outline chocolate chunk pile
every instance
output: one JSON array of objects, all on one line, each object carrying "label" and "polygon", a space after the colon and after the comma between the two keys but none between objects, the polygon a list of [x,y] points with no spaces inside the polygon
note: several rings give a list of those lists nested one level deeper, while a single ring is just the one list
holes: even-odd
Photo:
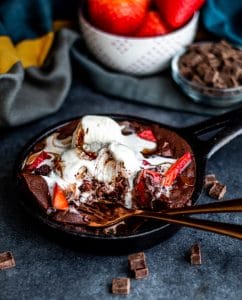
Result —
[{"label": "chocolate chunk pile", "polygon": [[209,195],[209,196],[218,200],[221,200],[224,196],[227,190],[226,185],[223,184],[219,182],[216,178],[214,174],[208,174],[210,175],[206,175],[205,180],[205,188],[206,188]]},{"label": "chocolate chunk pile", "polygon": [[180,57],[179,64],[179,69],[182,75],[187,79],[202,86],[204,86],[222,89],[227,88],[234,88],[242,85],[242,51],[233,47],[225,41],[222,41],[218,43],[213,43],[211,42],[194,44],[190,46],[185,54]]}]

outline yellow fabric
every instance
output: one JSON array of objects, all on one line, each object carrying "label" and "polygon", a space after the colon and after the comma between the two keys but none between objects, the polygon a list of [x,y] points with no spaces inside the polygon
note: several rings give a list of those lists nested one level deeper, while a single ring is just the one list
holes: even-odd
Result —
[{"label": "yellow fabric", "polygon": [[0,73],[6,73],[19,59],[17,55],[16,50],[13,44],[12,43],[10,38],[5,36],[1,36],[0,39]]},{"label": "yellow fabric", "polygon": [[30,40],[25,40],[20,42],[15,47],[10,38],[6,36],[0,36],[0,73],[6,73],[16,62],[21,61],[24,68],[33,67],[40,67],[43,63],[48,53],[53,41],[54,37],[54,33],[50,32],[42,37]]},{"label": "yellow fabric", "polygon": [[[8,36],[0,36],[0,74],[8,72],[11,67],[17,62],[20,61],[24,68],[33,67],[39,67],[42,65],[46,58],[52,45],[54,38],[54,32],[49,32],[43,36],[35,39],[27,40],[22,41],[15,45]],[[54,31],[58,30],[64,27],[69,27],[73,23],[63,20],[53,22],[53,27]]]}]

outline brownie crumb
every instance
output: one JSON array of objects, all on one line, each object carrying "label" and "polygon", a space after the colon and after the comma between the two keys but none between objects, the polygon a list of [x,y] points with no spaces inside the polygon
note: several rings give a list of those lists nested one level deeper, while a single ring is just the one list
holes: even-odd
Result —
[{"label": "brownie crumb", "polygon": [[218,200],[221,200],[224,196],[226,192],[226,185],[224,185],[218,182],[215,182],[211,187],[209,190],[209,196]]},{"label": "brownie crumb", "polygon": [[214,174],[209,174],[205,176],[205,183],[204,181],[205,187],[206,189],[210,187],[215,183],[217,182],[217,180]]},{"label": "brownie crumb", "polygon": [[4,253],[0,253],[0,270],[1,270],[14,267],[16,265],[15,262],[14,258],[11,252],[2,252]]},{"label": "brownie crumb", "polygon": [[130,279],[128,278],[116,278],[112,280],[112,293],[115,294],[124,295],[128,295],[130,292]]},{"label": "brownie crumb", "polygon": [[195,244],[191,247],[191,250],[190,261],[192,265],[201,265],[202,263],[201,253],[201,249],[200,244],[197,243]]}]

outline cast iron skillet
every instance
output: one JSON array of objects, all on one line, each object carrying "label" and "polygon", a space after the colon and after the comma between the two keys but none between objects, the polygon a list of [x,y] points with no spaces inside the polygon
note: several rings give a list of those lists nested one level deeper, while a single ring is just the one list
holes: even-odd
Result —
[{"label": "cast iron skillet", "polygon": [[[67,244],[71,243],[84,251],[90,251],[98,253],[114,254],[123,253],[129,253],[148,248],[172,236],[179,228],[178,226],[155,222],[148,222],[144,229],[133,234],[122,236],[106,236],[77,232],[68,228],[47,218],[46,214],[42,213],[39,208],[31,204],[32,202],[26,201],[30,194],[23,189],[19,175],[24,160],[36,143],[52,133],[58,128],[77,118],[75,118],[58,124],[44,131],[26,145],[17,159],[14,172],[17,180],[17,186],[24,193],[20,198],[20,202],[23,206],[39,223],[46,233],[53,238],[59,238]],[[238,109],[217,117],[212,118],[200,123],[184,128],[175,128],[145,119],[141,118],[122,115],[108,115],[116,120],[125,120],[136,121],[145,124],[153,123],[163,127],[176,133],[188,143],[192,149],[195,158],[196,170],[196,177],[195,188],[192,197],[192,203],[195,204],[202,190],[206,164],[207,160],[219,149],[236,137],[242,133],[242,108]]]}]

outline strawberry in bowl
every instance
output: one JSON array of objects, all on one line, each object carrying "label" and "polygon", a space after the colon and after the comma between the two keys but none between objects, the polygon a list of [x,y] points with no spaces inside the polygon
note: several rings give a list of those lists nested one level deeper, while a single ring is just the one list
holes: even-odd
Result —
[{"label": "strawberry in bowl", "polygon": [[[79,10],[79,17],[81,30],[85,41],[88,48],[94,57],[106,67],[124,73],[141,76],[148,75],[162,71],[168,67],[173,56],[184,47],[192,43],[196,33],[199,14],[197,11],[202,4],[201,0],[192,0],[198,5],[193,5],[192,9],[187,7],[187,15],[183,11],[184,18],[178,18],[174,19],[175,26],[167,17],[163,11],[167,8],[161,4],[167,1],[143,0],[86,0]],[[175,20],[179,19],[179,27]],[[176,7],[180,11],[178,4]]]},{"label": "strawberry in bowl", "polygon": [[137,30],[142,24],[145,18],[148,9],[149,1],[150,0],[99,0],[97,1],[88,1],[88,10],[91,23],[98,28],[104,31],[119,35],[129,35]]}]

